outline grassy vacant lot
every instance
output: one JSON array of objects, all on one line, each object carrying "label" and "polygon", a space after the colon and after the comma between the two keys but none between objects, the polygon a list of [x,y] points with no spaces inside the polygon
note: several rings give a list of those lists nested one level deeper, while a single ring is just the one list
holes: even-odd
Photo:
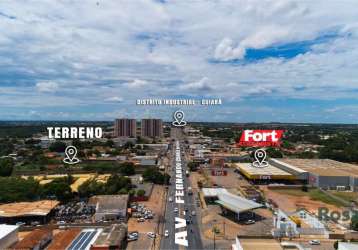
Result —
[{"label": "grassy vacant lot", "polygon": [[342,192],[334,191],[330,191],[332,194],[342,199],[347,201],[348,202],[355,201],[353,202],[358,202],[358,193],[356,192]]},{"label": "grassy vacant lot", "polygon": [[324,203],[334,205],[338,207],[344,206],[346,204],[344,204],[338,200],[334,199],[321,191],[319,189],[311,188],[313,189],[309,189],[308,192],[305,192],[299,189],[283,189],[273,190],[276,192],[282,194],[290,195],[299,197],[308,196],[311,200],[320,201]]}]

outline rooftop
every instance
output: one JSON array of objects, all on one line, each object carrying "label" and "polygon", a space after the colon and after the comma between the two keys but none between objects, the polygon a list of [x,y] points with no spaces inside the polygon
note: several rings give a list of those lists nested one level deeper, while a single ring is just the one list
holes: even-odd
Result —
[{"label": "rooftop", "polygon": [[96,212],[99,213],[114,212],[120,210],[127,209],[129,199],[129,195],[97,195],[99,196],[94,196],[90,198],[89,203],[92,204],[96,204]]},{"label": "rooftop", "polygon": [[257,167],[253,167],[251,163],[237,163],[236,165],[239,169],[239,170],[244,172],[251,176],[259,176],[257,177],[264,176],[271,176],[284,177],[288,178],[293,177],[292,174],[289,173],[276,167],[269,164],[267,167],[263,167],[261,168]]},{"label": "rooftop", "polygon": [[79,228],[70,228],[72,229],[65,230],[60,232],[55,235],[52,241],[48,247],[47,250],[65,250],[70,244],[77,236],[81,231],[81,229]]},{"label": "rooftop", "polygon": [[228,209],[237,213],[238,213],[262,207],[262,204],[260,204],[242,197],[226,192],[228,193],[222,193],[218,194],[218,200],[215,202],[217,203]]},{"label": "rooftop", "polygon": [[6,236],[14,231],[18,229],[19,226],[12,225],[0,224],[0,239],[4,238]]},{"label": "rooftop", "polygon": [[282,159],[275,159],[276,162],[282,162],[312,173],[324,176],[354,176],[358,177],[358,166],[353,164],[345,163],[340,162],[328,159],[293,159],[286,158]]},{"label": "rooftop", "polygon": [[216,197],[219,199],[215,202],[227,208],[230,210],[238,213],[261,207],[262,207],[262,205],[253,201],[247,199],[237,195],[235,195],[227,191],[227,189],[223,188],[203,188],[202,190],[205,197]]},{"label": "rooftop", "polygon": [[42,201],[31,202],[27,202],[11,203],[0,205],[0,217],[4,217],[25,216],[32,216],[34,215],[45,216],[54,208],[59,204],[59,202],[54,200],[40,200]]},{"label": "rooftop", "polygon": [[95,246],[120,246],[123,240],[126,236],[127,230],[126,226],[123,224],[116,224],[109,227],[105,228],[97,238],[93,244]]},{"label": "rooftop", "polygon": [[32,231],[27,235],[26,235],[24,239],[18,242],[13,248],[14,249],[33,249],[39,242],[45,238],[50,234],[52,234],[52,231],[49,229],[37,229]]},{"label": "rooftop", "polygon": [[282,248],[278,242],[276,240],[272,239],[240,239],[240,242],[244,250],[282,250]]}]

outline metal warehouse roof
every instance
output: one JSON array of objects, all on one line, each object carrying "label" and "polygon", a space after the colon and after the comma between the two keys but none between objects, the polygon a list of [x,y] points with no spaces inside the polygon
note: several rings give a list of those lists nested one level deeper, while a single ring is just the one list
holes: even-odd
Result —
[{"label": "metal warehouse roof", "polygon": [[202,188],[202,191],[205,197],[216,197],[219,195],[217,194],[224,193],[228,193],[228,191],[224,188]]},{"label": "metal warehouse roof", "polygon": [[218,201],[215,202],[217,203],[228,209],[237,213],[238,213],[262,207],[264,205],[255,202],[236,195],[229,193],[223,193],[218,195]]},{"label": "metal warehouse roof", "polygon": [[246,211],[253,209],[262,207],[263,205],[260,204],[242,197],[230,193],[224,188],[203,188],[202,191],[205,197],[216,197],[219,199],[215,202],[217,203],[228,209],[237,213],[243,212]]},{"label": "metal warehouse roof", "polygon": [[0,239],[1,239],[5,237],[9,234],[18,229],[19,227],[20,226],[12,225],[0,224]]}]

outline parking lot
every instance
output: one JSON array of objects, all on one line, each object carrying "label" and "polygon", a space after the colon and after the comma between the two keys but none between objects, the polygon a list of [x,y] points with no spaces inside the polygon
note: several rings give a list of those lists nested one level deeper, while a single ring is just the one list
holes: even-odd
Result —
[{"label": "parking lot", "polygon": [[89,205],[85,202],[84,201],[80,201],[78,202],[70,202],[64,205],[59,205],[59,206],[55,208],[55,215],[54,219],[57,224],[74,223],[88,222],[88,223],[92,222],[92,217],[95,212],[95,207]]},{"label": "parking lot", "polygon": [[[153,190],[150,197],[148,201],[145,201],[131,204],[132,211],[132,217],[128,221],[128,232],[138,232],[138,239],[128,242],[127,249],[149,249],[151,245],[155,244],[159,246],[160,239],[159,228],[159,224],[163,219],[163,213],[164,215],[163,207],[163,203],[165,188],[162,186],[154,185]],[[147,235],[148,232],[152,232],[156,234],[156,240],[153,244],[153,239]]]}]

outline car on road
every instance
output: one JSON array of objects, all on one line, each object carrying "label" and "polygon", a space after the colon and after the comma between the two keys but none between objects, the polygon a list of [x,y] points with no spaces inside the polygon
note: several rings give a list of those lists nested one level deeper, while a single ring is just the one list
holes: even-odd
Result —
[{"label": "car on road", "polygon": [[171,197],[169,197],[169,202],[173,202],[173,198]]},{"label": "car on road", "polygon": [[139,236],[139,235],[138,231],[132,231],[134,232],[129,232],[127,236],[127,241],[133,241],[138,240]]},{"label": "car on road", "polygon": [[248,220],[243,223],[246,225],[255,224],[255,220]]},{"label": "car on road", "polygon": [[174,208],[174,212],[178,212],[179,211],[178,208]]},{"label": "car on road", "polygon": [[309,243],[311,245],[320,245],[320,241],[315,239],[316,240],[310,240]]},{"label": "car on road", "polygon": [[58,225],[65,224],[67,223],[64,221],[58,221],[57,223]]},{"label": "car on road", "polygon": [[182,215],[186,215],[186,211],[181,212],[184,214]]},{"label": "car on road", "polygon": [[188,224],[192,223],[191,222],[191,220],[187,219],[186,222]]},{"label": "car on road", "polygon": [[192,216],[195,216],[197,214],[195,213],[197,212],[193,211],[191,213]]},{"label": "car on road", "polygon": [[169,231],[167,230],[165,230],[164,236],[167,237],[169,236]]},{"label": "car on road", "polygon": [[139,218],[138,217],[137,222],[145,222],[145,219],[143,218]]},{"label": "car on road", "polygon": [[27,223],[21,222],[17,222],[16,225],[18,226],[22,226],[26,224]]},{"label": "car on road", "polygon": [[156,234],[153,232],[148,232],[147,235],[149,238],[156,238]]}]

